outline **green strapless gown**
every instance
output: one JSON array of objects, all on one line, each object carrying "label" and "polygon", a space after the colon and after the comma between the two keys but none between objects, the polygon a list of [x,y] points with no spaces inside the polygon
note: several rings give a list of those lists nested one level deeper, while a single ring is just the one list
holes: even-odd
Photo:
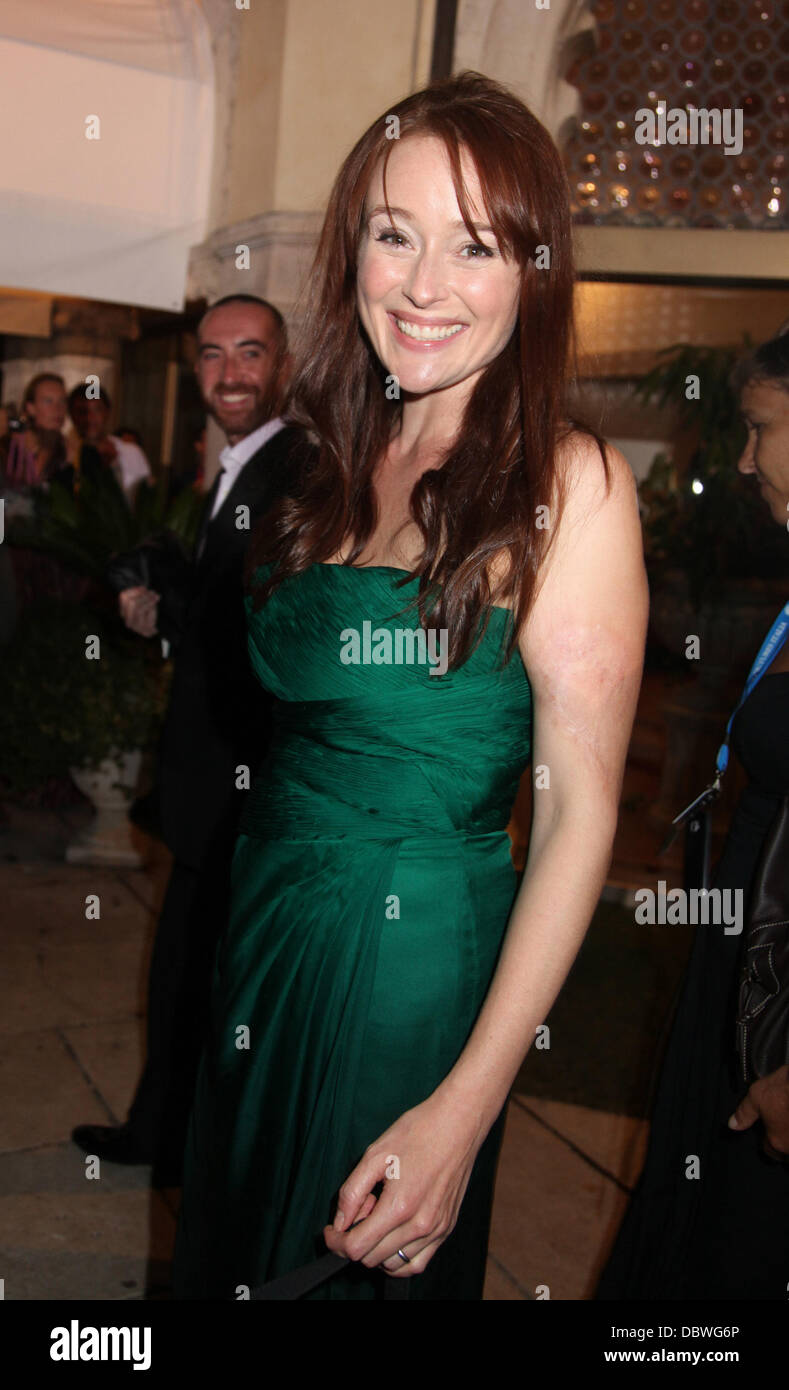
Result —
[{"label": "green strapless gown", "polygon": [[[257,613],[247,600],[250,654],[256,674],[276,699],[271,751],[250,792],[234,857],[230,920],[217,954],[211,1027],[199,1074],[188,1140],[173,1285],[179,1298],[229,1298],[327,1253],[321,1230],[334,1216],[337,1190],[368,1147],[400,1114],[427,1098],[447,1075],[464,1047],[489,986],[517,887],[506,828],[521,774],[531,758],[531,690],[518,652],[501,668],[502,640],[510,633],[511,614],[495,607],[485,636],[464,667],[435,677],[427,664],[344,664],[339,655],[349,633],[372,623],[372,651],[381,641],[380,629],[416,628],[416,609],[398,613],[417,592],[418,580],[397,587],[405,572],[388,567],[353,568],[319,564],[284,582]],[[456,1227],[422,1274],[408,1280],[410,1299],[481,1298],[495,1170],[504,1118],[503,1111],[478,1156]],[[315,1299],[382,1298],[386,1275],[352,1263],[308,1296]]]}]

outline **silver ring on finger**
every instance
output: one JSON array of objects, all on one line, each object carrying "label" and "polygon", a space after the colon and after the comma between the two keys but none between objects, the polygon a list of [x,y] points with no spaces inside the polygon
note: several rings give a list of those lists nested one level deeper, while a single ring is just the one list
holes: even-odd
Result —
[{"label": "silver ring on finger", "polygon": [[411,1262],[410,1258],[404,1253],[402,1249],[398,1248],[397,1254],[404,1263],[409,1263]]}]

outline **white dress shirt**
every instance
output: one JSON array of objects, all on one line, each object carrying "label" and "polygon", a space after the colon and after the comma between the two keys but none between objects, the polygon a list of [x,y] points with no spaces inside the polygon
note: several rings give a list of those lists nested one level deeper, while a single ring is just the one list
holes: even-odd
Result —
[{"label": "white dress shirt", "polygon": [[138,484],[142,479],[150,476],[151,470],[147,459],[144,453],[136,444],[111,435],[110,440],[115,447],[117,467],[116,475],[128,500],[131,500]]},{"label": "white dress shirt", "polygon": [[214,499],[210,520],[215,518],[245,465],[260,448],[285,426],[286,422],[282,417],[275,417],[232,446],[226,446],[219,455],[219,460],[222,470],[218,487]]}]

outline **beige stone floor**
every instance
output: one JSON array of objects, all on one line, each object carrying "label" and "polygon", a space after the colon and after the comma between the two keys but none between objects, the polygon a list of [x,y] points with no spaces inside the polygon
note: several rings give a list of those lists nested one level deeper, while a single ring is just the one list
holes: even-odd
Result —
[{"label": "beige stone floor", "polygon": [[[147,870],[71,867],[61,860],[69,819],[53,812],[26,819],[18,814],[0,833],[0,1268],[5,1299],[137,1299],[166,1289],[179,1192],[150,1190],[148,1169],[103,1165],[99,1180],[86,1177],[85,1159],[67,1137],[75,1123],[122,1121],[132,1095],[141,1063],[145,981],[155,916],[168,868],[161,850]],[[507,1301],[545,1297],[562,1300],[588,1299],[642,1159],[646,1122],[582,1107],[518,1095],[510,1103],[495,1199],[485,1299]],[[101,919],[85,920],[86,895],[99,894]]]}]

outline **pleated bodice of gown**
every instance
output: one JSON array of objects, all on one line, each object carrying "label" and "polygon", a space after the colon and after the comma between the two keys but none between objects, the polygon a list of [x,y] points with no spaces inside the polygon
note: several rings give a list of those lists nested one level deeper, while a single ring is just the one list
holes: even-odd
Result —
[{"label": "pleated bodice of gown", "polygon": [[[232,1296],[237,1286],[253,1286],[325,1253],[321,1230],[333,1217],[336,1192],[366,1149],[398,1116],[430,1095],[459,1058],[488,989],[517,886],[506,829],[520,777],[531,756],[531,689],[518,652],[504,665],[500,662],[512,615],[495,607],[479,645],[460,669],[433,676],[429,662],[407,659],[409,638],[398,651],[398,634],[417,627],[416,580],[397,587],[405,572],[387,567],[354,568],[319,564],[282,582],[262,608],[247,600],[250,656],[258,679],[276,698],[270,751],[250,790],[234,860],[230,921],[218,953],[211,1033],[201,1069],[189,1140],[176,1262],[178,1296]],[[356,1266],[317,1291],[320,1298],[376,1298],[369,1271]]]}]

